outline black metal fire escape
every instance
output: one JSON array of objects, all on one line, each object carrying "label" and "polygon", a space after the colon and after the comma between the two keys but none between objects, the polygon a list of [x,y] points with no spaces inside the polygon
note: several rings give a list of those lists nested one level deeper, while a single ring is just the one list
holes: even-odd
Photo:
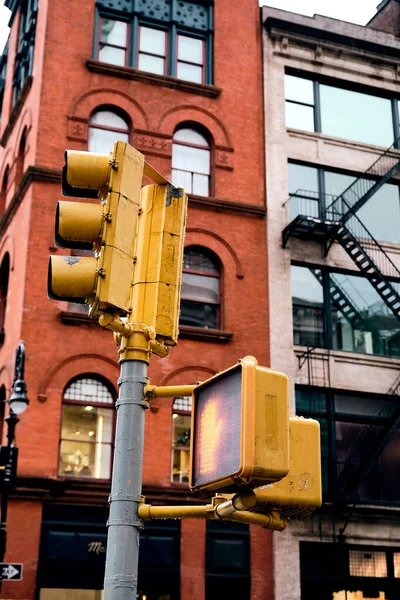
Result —
[{"label": "black metal fire escape", "polygon": [[[337,197],[331,199],[324,197],[326,208],[322,219],[317,212],[319,193],[300,190],[290,196],[291,221],[282,233],[282,244],[285,248],[291,236],[306,240],[315,241],[324,243],[326,255],[335,240],[339,243],[371,284],[396,318],[400,321],[400,285],[397,289],[394,279],[400,281],[400,271],[379,243],[360,220],[356,213],[383,185],[389,181],[400,168],[399,139],[379,157],[363,175],[357,179]],[[385,425],[381,428],[370,426],[363,429],[353,442],[338,477],[338,491],[342,498],[350,498],[356,493],[361,480],[372,468],[400,424],[400,403],[390,415],[377,415],[385,418]],[[331,298],[334,305],[357,329],[372,331],[373,325],[366,320],[354,304],[331,276]],[[395,384],[389,393],[398,394],[400,379]],[[322,278],[321,270],[311,270],[318,279]],[[383,407],[382,411],[386,411],[388,407]]]}]

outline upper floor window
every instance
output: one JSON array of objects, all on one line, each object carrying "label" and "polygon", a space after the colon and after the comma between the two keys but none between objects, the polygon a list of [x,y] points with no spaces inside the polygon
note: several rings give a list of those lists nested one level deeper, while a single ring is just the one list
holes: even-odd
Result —
[{"label": "upper floor window", "polygon": [[[379,396],[336,390],[317,389],[303,386],[296,388],[296,413],[302,416],[315,418],[320,422],[323,483],[323,490],[325,494],[343,496],[354,499],[358,496],[360,501],[366,503],[377,502],[400,503],[400,491],[392,475],[400,448],[400,429],[391,427],[398,418],[398,396]],[[368,462],[368,456],[376,455],[374,462]],[[366,468],[363,473],[360,469],[363,464]]]},{"label": "upper floor window", "polygon": [[62,476],[102,479],[110,479],[114,422],[114,397],[110,387],[102,380],[89,375],[77,378],[68,384],[63,395],[61,436],[58,474]]},{"label": "upper floor window", "polygon": [[221,328],[220,269],[219,262],[216,256],[204,248],[194,247],[185,248],[183,265],[182,280],[180,325],[217,329]]},{"label": "upper floor window", "polygon": [[89,129],[88,150],[92,152],[104,153],[112,150],[115,141],[129,142],[129,126],[127,121],[113,110],[106,108],[95,111],[92,115],[89,121]]},{"label": "upper floor window", "polygon": [[178,397],[174,400],[172,412],[172,429],[173,433],[172,452],[172,472],[171,481],[181,483],[188,483],[189,479],[190,461],[190,443],[191,421],[191,397]]},{"label": "upper floor window", "polygon": [[18,98],[28,76],[32,75],[33,71],[33,64],[37,17],[38,5],[39,0],[22,0],[20,11],[20,22],[18,46],[16,55],[13,82],[13,104],[15,104]]},{"label": "upper floor window", "polygon": [[185,127],[177,130],[174,135],[173,139],[172,154],[172,180],[175,186],[184,188],[186,193],[201,196],[210,196],[210,175],[211,169],[210,162],[210,147],[208,142],[202,133],[191,127]]},{"label": "upper floor window", "polygon": [[331,272],[315,267],[292,266],[292,290],[294,341],[295,345],[326,347],[341,350],[370,354],[393,356],[400,356],[400,324],[396,318],[367,279],[361,276],[337,272]]},{"label": "upper floor window", "polygon": [[[298,214],[329,219],[329,206],[356,181],[357,177],[348,173],[340,173],[317,167],[288,163],[288,185],[290,197],[290,220],[294,219]],[[400,244],[400,189],[398,185],[386,183],[355,213],[376,240]],[[370,178],[361,178],[357,192],[362,189],[362,193],[367,193],[376,183],[376,179]],[[352,206],[356,198],[354,188],[350,188],[343,196],[348,205]],[[343,204],[343,211],[347,212],[346,204]]]},{"label": "upper floor window", "polygon": [[2,217],[5,209],[6,203],[6,199],[9,181],[9,166],[7,166],[4,173],[3,180],[1,185],[0,194],[0,218]]},{"label": "upper floor window", "polygon": [[10,254],[6,253],[2,261],[0,269],[0,345],[2,345],[4,341],[5,335],[5,322],[7,302],[9,280],[10,266],[10,260],[9,255]]},{"label": "upper floor window", "polygon": [[[213,4],[211,0],[194,1],[182,0],[175,2],[168,0],[159,0],[156,11],[152,2],[139,1],[128,15],[121,7],[121,2],[117,0],[97,0],[99,25],[96,29],[96,59],[120,66],[130,66],[140,70],[159,75],[167,75],[195,83],[212,84],[212,41]],[[113,18],[109,18],[108,10],[113,10]]]},{"label": "upper floor window", "polygon": [[320,83],[308,78],[299,77],[286,74],[285,79],[286,125],[290,128],[320,132],[332,136],[379,146],[390,147],[399,136],[394,123],[399,123],[398,103],[386,98],[371,94]]}]

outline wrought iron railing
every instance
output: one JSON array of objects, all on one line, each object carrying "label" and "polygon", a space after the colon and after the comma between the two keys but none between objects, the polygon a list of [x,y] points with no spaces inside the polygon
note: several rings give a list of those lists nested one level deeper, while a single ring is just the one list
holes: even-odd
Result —
[{"label": "wrought iron railing", "polygon": [[292,193],[289,197],[285,204],[289,203],[289,219],[291,223],[298,215],[320,218],[322,216],[321,211],[321,203],[323,200],[325,205],[330,204],[338,197],[330,194],[323,194],[319,192],[310,190],[299,189]]}]

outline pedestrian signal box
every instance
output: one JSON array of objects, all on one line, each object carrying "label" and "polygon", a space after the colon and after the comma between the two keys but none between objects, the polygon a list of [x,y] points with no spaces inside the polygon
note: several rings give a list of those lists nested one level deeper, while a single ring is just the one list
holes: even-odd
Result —
[{"label": "pedestrian signal box", "polygon": [[288,380],[284,374],[259,366],[255,357],[245,357],[236,365],[216,375],[196,387],[193,393],[190,485],[193,492],[204,496],[217,492],[236,491],[244,486],[255,487],[280,480],[287,475],[289,468],[289,427],[288,404]]}]

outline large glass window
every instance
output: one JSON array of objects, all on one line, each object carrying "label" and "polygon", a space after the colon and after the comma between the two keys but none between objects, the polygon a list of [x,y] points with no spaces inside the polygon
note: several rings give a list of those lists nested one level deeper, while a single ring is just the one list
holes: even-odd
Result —
[{"label": "large glass window", "polygon": [[326,347],[341,350],[370,354],[393,356],[400,356],[400,323],[375,290],[370,282],[361,276],[330,272],[315,268],[292,266],[293,332],[295,345]]},{"label": "large glass window", "polygon": [[92,152],[110,152],[115,141],[129,142],[129,126],[127,121],[121,116],[111,109],[100,109],[93,113],[89,121],[89,129],[88,150]]},{"label": "large glass window", "polygon": [[385,147],[389,147],[398,136],[398,132],[394,130],[394,124],[397,120],[398,114],[394,116],[392,105],[391,100],[379,96],[346,89],[291,75],[285,75],[286,123],[287,127],[310,131],[317,131],[331,136]]},{"label": "large glass window", "polygon": [[15,57],[15,61],[13,81],[13,105],[16,103],[27,79],[33,72],[33,65],[35,41],[37,17],[38,5],[38,0],[22,0],[20,3],[20,25],[17,51]]},{"label": "large glass window", "polygon": [[217,329],[221,327],[220,318],[220,273],[219,262],[217,257],[204,248],[194,247],[185,249],[184,256],[182,278],[180,325],[184,325],[196,327]]},{"label": "large glass window", "polygon": [[179,128],[175,133],[173,138],[172,157],[172,180],[175,186],[184,188],[186,193],[202,196],[210,196],[210,146],[204,135],[192,127]]},{"label": "large glass window", "polygon": [[172,431],[173,435],[172,450],[172,468],[171,481],[178,483],[189,483],[190,457],[190,444],[191,422],[191,397],[179,397],[174,400],[172,418]]},{"label": "large glass window", "polygon": [[102,381],[89,376],[85,376],[75,380],[68,385],[63,394],[62,419],[58,475],[66,477],[104,479],[110,478],[112,453],[114,414],[114,399],[110,388]]},{"label": "large glass window", "polygon": [[359,500],[366,503],[373,502],[400,503],[400,490],[393,478],[393,471],[400,449],[400,429],[392,430],[392,424],[398,416],[398,404],[395,396],[361,395],[347,391],[321,390],[301,386],[296,389],[296,410],[299,415],[315,418],[321,423],[321,444],[324,492]]},{"label": "large glass window", "polygon": [[[212,44],[213,2],[206,0],[201,2],[185,0],[181,6],[168,0],[161,0],[154,10],[154,2],[141,2],[139,20],[136,15],[129,18],[120,0],[97,0],[99,26],[96,30],[96,58],[101,61],[121,66],[130,66],[140,70],[161,75],[167,75],[198,84],[212,84]],[[111,8],[116,18],[109,19],[107,13]]]},{"label": "large glass window", "polygon": [[[357,178],[353,175],[339,173],[325,169],[292,163],[288,163],[288,185],[290,198],[289,211],[290,221],[300,214],[313,217],[330,218],[329,206],[355,182]],[[357,216],[377,241],[400,244],[400,188],[397,184],[386,183],[356,212]],[[352,188],[343,195],[348,204],[342,203],[341,207],[337,206],[337,210],[345,214],[357,199],[357,193],[361,195],[368,192],[375,183],[374,179],[364,179],[356,191]],[[350,218],[349,223],[350,229],[354,221],[355,232],[358,230],[355,218]]]}]

